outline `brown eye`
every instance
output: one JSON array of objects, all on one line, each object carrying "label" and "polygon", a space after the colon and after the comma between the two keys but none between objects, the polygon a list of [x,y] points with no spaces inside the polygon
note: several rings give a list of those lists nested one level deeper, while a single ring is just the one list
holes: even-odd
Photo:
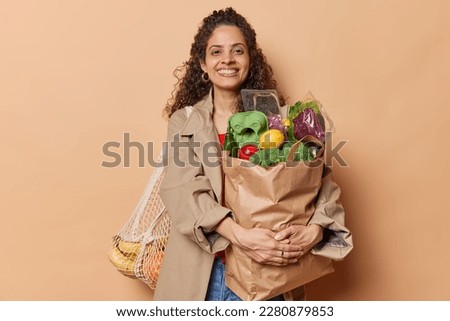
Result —
[{"label": "brown eye", "polygon": [[244,52],[245,52],[243,48],[239,47],[238,47],[236,48],[235,48],[234,52],[237,54],[244,54]]}]

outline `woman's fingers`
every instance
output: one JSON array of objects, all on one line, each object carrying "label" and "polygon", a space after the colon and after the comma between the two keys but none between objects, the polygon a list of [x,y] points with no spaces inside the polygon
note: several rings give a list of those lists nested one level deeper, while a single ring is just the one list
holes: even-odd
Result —
[{"label": "woman's fingers", "polygon": [[265,264],[277,266],[284,266],[288,264],[296,263],[298,261],[298,257],[295,257],[293,252],[283,253],[283,257],[281,257],[281,252],[276,253],[278,254],[263,252],[259,252],[244,250],[245,253],[252,259],[257,262],[261,264]]},{"label": "woman's fingers", "polygon": [[[285,239],[278,241],[274,239],[275,233],[267,229],[253,228],[247,230],[247,231],[240,240],[240,248],[251,258],[255,261],[262,264],[267,264],[281,266],[297,262],[298,259],[304,254],[304,250],[301,245],[292,243],[289,239]],[[295,233],[296,229],[287,228],[284,231],[288,233]]]},{"label": "woman's fingers", "polygon": [[287,252],[282,251],[279,253],[279,257],[287,259],[296,259],[303,255],[303,251],[301,250],[297,251]]},{"label": "woman's fingers", "polygon": [[290,226],[286,228],[277,233],[274,237],[275,240],[279,241],[287,239],[292,235],[296,233],[296,229],[294,226]]},{"label": "woman's fingers", "polygon": [[287,243],[289,244],[279,243],[278,244],[275,248],[275,250],[279,250],[285,252],[296,252],[301,251],[304,249],[299,245],[293,244]]},{"label": "woman's fingers", "polygon": [[[284,252],[284,257],[275,256],[271,259],[269,264],[280,266],[296,263],[298,262],[298,257],[292,256],[293,254],[288,255],[285,253]],[[288,257],[289,256],[291,257]]]}]

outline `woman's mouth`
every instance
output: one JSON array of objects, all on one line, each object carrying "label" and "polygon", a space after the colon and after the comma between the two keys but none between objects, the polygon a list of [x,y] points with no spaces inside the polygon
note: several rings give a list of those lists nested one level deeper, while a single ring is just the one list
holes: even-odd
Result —
[{"label": "woman's mouth", "polygon": [[218,70],[217,69],[217,73],[222,76],[229,77],[237,75],[239,71],[238,69],[228,68],[223,68]]}]

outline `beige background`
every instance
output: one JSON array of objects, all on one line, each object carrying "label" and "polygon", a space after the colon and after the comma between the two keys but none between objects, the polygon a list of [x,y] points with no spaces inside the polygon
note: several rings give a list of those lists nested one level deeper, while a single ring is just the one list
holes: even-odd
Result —
[{"label": "beige background", "polygon": [[174,85],[173,69],[186,59],[199,22],[214,9],[232,5],[250,21],[258,33],[260,45],[266,54],[290,103],[300,98],[310,89],[325,105],[337,128],[335,140],[349,140],[341,152],[349,167],[335,166],[336,177],[342,187],[348,225],[354,233],[355,249],[346,260],[335,264],[336,272],[307,286],[310,300],[450,300],[450,261],[446,235],[450,225],[450,211],[447,183],[450,177],[446,165],[450,161],[448,125],[450,121],[448,85],[450,81],[450,1],[329,0],[325,1],[167,1],[134,0],[26,1],[1,1],[0,8],[0,194],[1,227],[0,300],[149,300],[152,294],[144,284],[121,276],[109,263],[107,254],[112,236],[130,216],[151,172],[151,167],[139,168],[135,149],[130,167],[104,168],[100,163],[112,160],[102,154],[102,145],[109,141],[123,142],[123,133],[130,133],[132,140],[142,142],[156,141],[156,154],[167,129],[160,113]]}]

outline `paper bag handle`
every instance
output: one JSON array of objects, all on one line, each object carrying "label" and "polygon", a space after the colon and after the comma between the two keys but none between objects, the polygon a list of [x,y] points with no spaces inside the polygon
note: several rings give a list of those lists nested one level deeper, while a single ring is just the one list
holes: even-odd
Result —
[{"label": "paper bag handle", "polygon": [[317,155],[316,154],[316,159],[323,155],[324,149],[324,145],[320,140],[315,137],[311,135],[306,135],[299,140],[294,144],[292,146],[287,158],[287,161],[290,162],[294,161],[295,152],[296,152],[299,146],[302,142],[311,142],[316,144],[319,145],[319,149]]}]

